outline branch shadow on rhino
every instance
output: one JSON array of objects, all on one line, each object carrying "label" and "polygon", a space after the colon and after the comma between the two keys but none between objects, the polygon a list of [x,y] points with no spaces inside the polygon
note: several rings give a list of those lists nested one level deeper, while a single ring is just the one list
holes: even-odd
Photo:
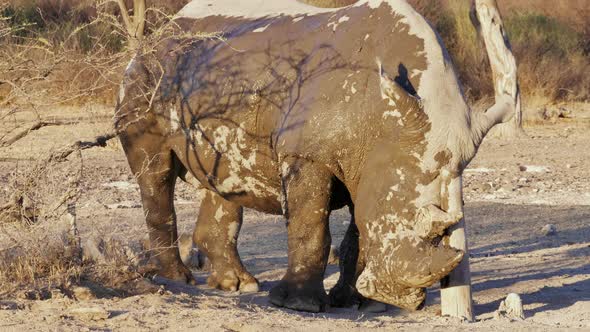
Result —
[{"label": "branch shadow on rhino", "polygon": [[[171,42],[182,46],[167,46],[168,51],[162,62],[156,65],[152,64],[152,72],[157,73],[161,69],[161,83],[158,90],[160,109],[178,105],[181,114],[180,125],[186,138],[179,158],[184,161],[186,168],[211,190],[217,191],[216,185],[220,179],[220,162],[226,152],[221,150],[212,136],[211,125],[244,129],[246,137],[274,148],[269,151],[256,151],[268,159],[276,159],[275,147],[279,138],[287,132],[300,128],[308,119],[299,117],[294,121],[290,121],[296,107],[299,114],[305,113],[307,106],[301,102],[302,88],[312,80],[343,70],[359,70],[359,66],[349,64],[341,54],[331,46],[326,44],[319,45],[310,52],[295,48],[296,40],[290,40],[279,45],[268,45],[260,51],[248,51],[220,52],[224,48],[231,48],[231,38],[241,32],[227,32],[219,39],[207,39],[190,42],[182,41]],[[198,145],[204,140],[215,156],[212,163]],[[246,192],[222,193],[227,198],[245,195]],[[158,114],[166,122],[173,121],[164,110]],[[278,132],[270,130],[269,126],[282,129]]]}]

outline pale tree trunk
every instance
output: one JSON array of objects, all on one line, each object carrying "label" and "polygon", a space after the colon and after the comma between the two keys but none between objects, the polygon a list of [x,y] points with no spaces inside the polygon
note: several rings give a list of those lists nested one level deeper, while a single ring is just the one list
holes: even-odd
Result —
[{"label": "pale tree trunk", "polygon": [[129,47],[132,49],[137,49],[140,43],[144,36],[146,13],[146,4],[145,0],[134,0],[133,16],[129,16],[129,10],[126,5],[124,0],[117,0],[120,9],[124,24],[129,36]]},{"label": "pale tree trunk", "polygon": [[[504,136],[516,136],[522,134],[522,116],[520,91],[518,83],[516,59],[512,53],[499,11],[496,0],[473,0],[474,15],[484,40],[493,75],[496,104],[492,107],[482,116],[476,117],[480,123],[476,129],[480,131],[477,136],[480,141],[492,126],[500,122],[505,122],[498,127],[497,134]],[[443,315],[461,318],[470,321],[474,318],[472,301],[471,280],[465,222],[464,220],[449,230],[448,243],[453,247],[466,251],[462,263],[450,273],[448,277],[441,281],[441,309]],[[442,183],[451,182],[446,189],[443,185],[442,197],[448,197],[448,202],[442,201],[443,209],[450,211],[463,211],[462,178],[450,179]]]},{"label": "pale tree trunk", "polygon": [[475,17],[479,24],[480,33],[483,37],[492,71],[495,93],[496,103],[505,95],[510,96],[514,103],[514,116],[511,121],[499,125],[492,131],[494,136],[509,137],[514,137],[523,134],[522,123],[521,95],[518,80],[517,67],[516,60],[512,52],[510,44],[497,4],[497,0],[474,0]]}]

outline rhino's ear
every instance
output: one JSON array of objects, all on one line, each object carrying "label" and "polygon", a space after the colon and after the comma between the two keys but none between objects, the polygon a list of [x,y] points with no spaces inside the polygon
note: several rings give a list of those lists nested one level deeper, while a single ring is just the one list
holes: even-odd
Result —
[{"label": "rhino's ear", "polygon": [[389,77],[385,71],[381,62],[379,58],[377,58],[377,63],[380,81],[380,86],[382,98],[390,100],[390,105],[395,106],[403,107],[404,106],[414,107],[417,109],[422,109],[422,105],[419,98],[411,94],[403,87],[397,82]]},{"label": "rhino's ear", "polygon": [[389,105],[393,107],[402,114],[402,122],[404,129],[402,132],[405,138],[412,138],[421,133],[429,125],[428,117],[424,109],[422,101],[419,97],[413,95],[409,92],[396,81],[390,78],[385,71],[380,60],[377,58],[377,63],[380,82],[380,87],[382,98],[388,101]]}]

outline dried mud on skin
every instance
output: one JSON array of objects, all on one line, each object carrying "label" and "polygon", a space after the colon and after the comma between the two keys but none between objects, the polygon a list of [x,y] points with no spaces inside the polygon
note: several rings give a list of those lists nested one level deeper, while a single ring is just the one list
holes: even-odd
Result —
[{"label": "dried mud on skin", "polygon": [[[96,292],[88,297],[78,289],[78,299],[55,291],[47,300],[27,300],[13,297],[0,299],[0,330],[47,329],[192,329],[218,331],[253,331],[273,329],[298,330],[432,329],[437,330],[508,330],[519,329],[552,330],[562,327],[584,330],[590,328],[590,225],[590,152],[587,148],[590,124],[583,112],[575,121],[561,121],[550,127],[527,128],[528,137],[512,142],[490,139],[486,140],[465,175],[466,216],[472,265],[476,323],[468,324],[440,316],[439,293],[436,287],[429,289],[426,309],[412,313],[390,307],[385,314],[363,314],[354,308],[344,309],[329,308],[325,314],[307,314],[276,308],[269,304],[267,294],[283,275],[286,267],[286,231],[282,218],[247,211],[239,240],[239,250],[246,266],[261,282],[261,292],[247,295],[220,292],[206,287],[207,272],[195,272],[199,287],[169,284],[165,288],[147,283],[133,295]],[[142,210],[137,206],[139,194],[119,146],[106,148],[84,152],[83,192],[78,204],[79,231],[83,241],[96,234],[106,234],[130,243],[146,237]],[[21,168],[48,149],[67,143],[72,136],[100,134],[101,126],[82,124],[61,129],[49,127],[9,148],[0,150],[0,181],[5,184],[18,164]],[[191,232],[197,215],[199,194],[188,185],[180,184],[176,196],[180,233]],[[497,320],[493,314],[509,293],[518,293],[522,298],[526,319],[522,321]],[[346,210],[335,211],[331,219],[332,244],[338,245],[350,220]],[[330,265],[326,274],[326,290],[338,280],[337,266]],[[555,234],[547,237],[542,230],[548,223],[556,226]],[[4,187],[0,191],[0,197],[4,202],[11,194]]]}]

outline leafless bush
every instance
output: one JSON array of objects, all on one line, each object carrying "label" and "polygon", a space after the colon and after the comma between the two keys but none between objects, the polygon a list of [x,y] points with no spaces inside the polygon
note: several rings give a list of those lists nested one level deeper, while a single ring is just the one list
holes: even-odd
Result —
[{"label": "leafless bush", "polygon": [[[92,100],[119,85],[125,64],[135,55],[146,57],[154,53],[158,46],[169,38],[191,38],[195,36],[178,35],[170,16],[160,9],[150,8],[147,12],[146,30],[148,34],[141,42],[134,40],[133,46],[114,49],[110,46],[114,37],[128,39],[129,27],[123,24],[114,10],[118,6],[110,1],[97,4],[95,13],[91,13],[64,36],[51,39],[29,22],[14,23],[14,17],[7,16],[0,19],[0,89],[0,128],[5,129],[0,134],[0,148],[10,146],[43,127],[76,124],[72,122],[47,117],[45,110],[60,104]],[[105,134],[87,141],[78,141],[40,156],[30,165],[20,166],[8,176],[10,199],[0,207],[0,293],[24,287],[39,289],[58,287],[63,288],[84,279],[98,280],[109,285],[137,279],[143,275],[136,263],[139,252],[129,255],[129,244],[117,240],[107,241],[102,244],[107,259],[99,262],[95,258],[82,259],[79,235],[75,226],[63,221],[68,215],[68,206],[73,206],[79,198],[84,171],[83,150],[97,146],[105,146],[108,140],[118,136],[114,128]],[[74,1],[43,0],[37,8],[41,14],[46,25],[64,13],[42,9],[42,6],[71,6]],[[82,53],[79,43],[69,43],[93,28],[91,48]],[[32,120],[25,113],[34,115]],[[29,121],[23,124],[23,118]]]},{"label": "leafless bush", "polygon": [[15,291],[54,288],[75,282],[83,272],[83,268],[79,261],[67,231],[63,225],[52,223],[44,223],[31,226],[15,223],[0,225],[0,294],[14,294]]}]

